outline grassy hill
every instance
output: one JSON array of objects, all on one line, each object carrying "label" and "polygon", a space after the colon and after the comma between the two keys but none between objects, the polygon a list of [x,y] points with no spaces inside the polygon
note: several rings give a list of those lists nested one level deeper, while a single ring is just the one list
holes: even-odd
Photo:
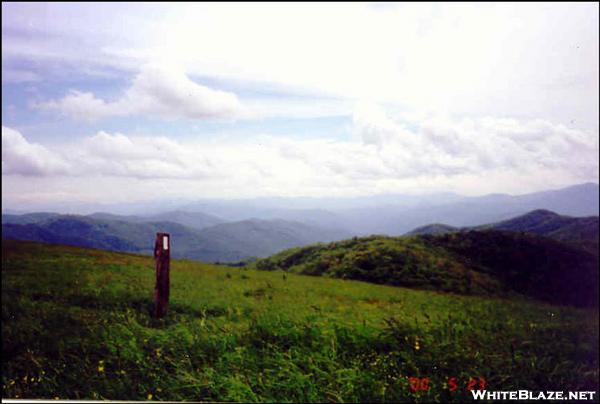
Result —
[{"label": "grassy hill", "polygon": [[268,258],[257,261],[255,267],[261,270],[281,270],[296,273],[366,281],[381,284],[439,290],[464,294],[493,295],[506,295],[514,292],[555,303],[583,306],[598,305],[598,257],[587,252],[547,238],[534,235],[489,230],[409,237],[396,237],[374,236],[287,250]]},{"label": "grassy hill", "polygon": [[[598,310],[554,306],[516,298],[511,300],[447,294],[336,279],[210,265],[186,261],[171,262],[171,304],[167,318],[155,321],[148,316],[155,276],[151,257],[17,241],[2,241],[2,381],[4,398],[167,400],[344,402],[464,402],[472,399],[467,389],[468,381],[484,378],[490,390],[598,390]],[[429,391],[415,393],[410,390],[409,377],[429,377]],[[448,379],[453,377],[458,387],[452,391]]]}]

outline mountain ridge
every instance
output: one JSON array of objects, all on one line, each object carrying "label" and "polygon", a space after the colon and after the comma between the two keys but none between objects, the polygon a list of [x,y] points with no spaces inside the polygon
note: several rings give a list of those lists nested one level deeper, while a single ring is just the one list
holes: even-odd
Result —
[{"label": "mountain ridge", "polygon": [[[341,227],[357,235],[381,234],[400,235],[429,223],[441,223],[457,227],[475,226],[505,220],[538,209],[547,209],[563,215],[578,216],[598,215],[600,203],[599,187],[597,183],[589,182],[556,189],[539,191],[516,195],[496,193],[478,196],[467,196],[450,193],[435,193],[419,195],[401,194],[390,194],[356,197],[317,197],[313,198],[291,197],[240,199],[202,199],[194,201],[160,201],[105,205],[92,204],[86,209],[79,205],[79,209],[123,214],[143,216],[150,216],[180,211],[216,216],[224,221],[239,221],[255,217],[263,219],[280,218],[323,227]],[[68,203],[54,209],[44,206],[36,210],[74,211]]]},{"label": "mountain ridge", "polygon": [[442,224],[434,224],[418,227],[404,235],[439,234],[461,232],[473,230],[501,230],[531,233],[555,239],[598,254],[599,236],[599,216],[575,217],[563,215],[544,209],[537,209],[525,214],[503,221],[476,226],[459,228]]}]

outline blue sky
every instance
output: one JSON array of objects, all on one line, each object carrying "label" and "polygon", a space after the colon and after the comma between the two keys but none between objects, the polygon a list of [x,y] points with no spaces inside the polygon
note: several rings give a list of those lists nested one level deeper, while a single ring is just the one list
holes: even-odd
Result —
[{"label": "blue sky", "polygon": [[494,192],[522,193],[598,180],[598,3],[477,4],[266,4],[2,3],[2,207],[29,206],[70,202],[140,201],[156,199],[157,188],[169,197],[192,200],[207,197],[241,198],[267,196],[349,196],[397,193],[455,192],[472,195]]}]

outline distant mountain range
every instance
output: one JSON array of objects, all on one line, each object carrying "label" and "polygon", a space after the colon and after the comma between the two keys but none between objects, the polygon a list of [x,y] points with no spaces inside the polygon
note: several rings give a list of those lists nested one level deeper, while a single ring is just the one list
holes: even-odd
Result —
[{"label": "distant mountain range", "polygon": [[[68,244],[130,252],[151,253],[154,232],[165,231],[172,233],[174,248],[173,256],[206,261],[232,262],[257,257],[264,257],[286,248],[371,234],[400,235],[414,228],[409,234],[441,234],[475,228],[483,228],[536,233],[594,251],[598,251],[598,226],[599,192],[597,184],[588,183],[559,190],[516,196],[498,194],[472,198],[449,194],[417,197],[397,195],[343,199],[279,198],[236,201],[205,201],[160,213],[146,213],[131,215],[98,212],[85,216],[43,212],[2,215],[2,237],[6,238]],[[595,217],[575,218],[563,215],[583,216],[596,215]],[[320,200],[323,206],[315,206]]]},{"label": "distant mountain range", "polygon": [[282,220],[268,220],[253,219],[236,222],[225,223],[207,228],[200,232],[202,239],[199,255],[189,257],[201,260],[231,262],[243,260],[253,257],[264,257],[287,248],[312,244],[318,242],[324,242],[343,239],[349,237],[349,233],[340,230],[321,228],[300,223]]},{"label": "distant mountain range", "polygon": [[[211,262],[233,262],[255,257],[264,257],[286,248],[345,238],[350,234],[338,230],[325,229],[294,222],[279,220],[261,220],[257,219],[218,224],[200,229],[184,226],[173,221],[149,221],[157,217],[143,218],[135,216],[122,216],[102,214],[94,214],[89,216],[63,215],[48,213],[36,213],[24,215],[2,215],[2,238],[9,239],[37,241],[147,254],[152,253],[155,232],[169,232],[172,238],[174,258],[185,258]],[[206,223],[206,219],[212,220],[209,215],[187,215],[177,212],[174,220],[183,220],[186,216],[196,220],[192,223],[198,227]],[[159,217],[171,218],[166,214]]]},{"label": "distant mountain range", "polygon": [[598,184],[586,183],[561,189],[520,195],[494,194],[478,197],[467,197],[449,193],[443,193],[419,196],[407,195],[388,195],[354,198],[263,198],[243,200],[207,200],[182,206],[180,210],[198,211],[219,217],[226,221],[236,221],[256,218],[268,220],[278,218],[320,227],[344,229],[355,235],[385,234],[390,235],[401,235],[417,227],[432,223],[443,223],[455,227],[473,226],[505,220],[538,209],[550,210],[562,215],[579,216],[599,215],[600,194]]},{"label": "distant mountain range", "polygon": [[[199,212],[190,212],[175,210],[147,216],[125,215],[121,215],[99,212],[84,216],[93,219],[115,221],[123,221],[133,223],[172,222],[196,229],[202,229],[226,222],[224,220],[215,216]],[[38,223],[51,218],[62,216],[58,213],[40,212],[35,213],[21,214],[2,214],[2,223],[21,224],[29,224]],[[62,215],[65,216],[78,217],[82,215]]]},{"label": "distant mountain range", "polygon": [[472,227],[459,228],[442,224],[432,224],[420,227],[410,231],[405,235],[435,235],[469,231],[474,230],[499,230],[530,233],[549,237],[598,254],[600,228],[598,216],[582,217],[573,217],[560,215],[547,210],[539,209],[505,221]]},{"label": "distant mountain range", "polygon": [[[303,223],[310,226],[345,230],[354,235],[384,234],[389,235],[401,235],[417,227],[433,223],[441,223],[456,227],[474,226],[506,220],[537,209],[543,209],[570,216],[598,216],[600,201],[598,183],[586,183],[560,189],[519,195],[493,194],[476,197],[467,197],[452,193],[439,193],[416,196],[396,194],[349,198],[322,197],[318,198],[265,198],[230,200],[216,199],[206,199],[193,202],[169,201],[107,205],[62,204],[53,208],[60,212],[76,212],[89,213],[101,211],[111,214],[128,215],[126,219],[116,218],[120,220],[134,221],[136,217],[144,221],[169,221],[200,229],[221,223],[258,219],[268,220],[279,219]],[[48,206],[34,211],[51,210]],[[10,211],[3,210],[3,213],[26,213]],[[98,218],[109,218],[100,213]],[[186,217],[188,213],[195,217]]]},{"label": "distant mountain range", "polygon": [[538,209],[549,210],[563,215],[578,216],[597,216],[599,212],[599,191],[598,184],[588,183],[558,190],[541,192],[524,195],[515,196],[496,194],[479,197],[471,197],[452,202],[437,204],[430,203],[406,208],[390,205],[355,209],[344,211],[336,212],[344,222],[347,228],[356,233],[365,235],[374,234],[401,235],[417,227],[433,223],[442,223],[446,225],[458,227],[474,226],[501,221]]}]

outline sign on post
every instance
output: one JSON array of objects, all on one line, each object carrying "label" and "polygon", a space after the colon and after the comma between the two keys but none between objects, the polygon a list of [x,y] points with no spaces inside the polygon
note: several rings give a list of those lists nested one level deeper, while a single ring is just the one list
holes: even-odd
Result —
[{"label": "sign on post", "polygon": [[166,315],[169,297],[169,290],[170,250],[170,235],[167,233],[157,233],[155,242],[154,255],[156,266],[155,306],[154,317],[160,318]]}]

